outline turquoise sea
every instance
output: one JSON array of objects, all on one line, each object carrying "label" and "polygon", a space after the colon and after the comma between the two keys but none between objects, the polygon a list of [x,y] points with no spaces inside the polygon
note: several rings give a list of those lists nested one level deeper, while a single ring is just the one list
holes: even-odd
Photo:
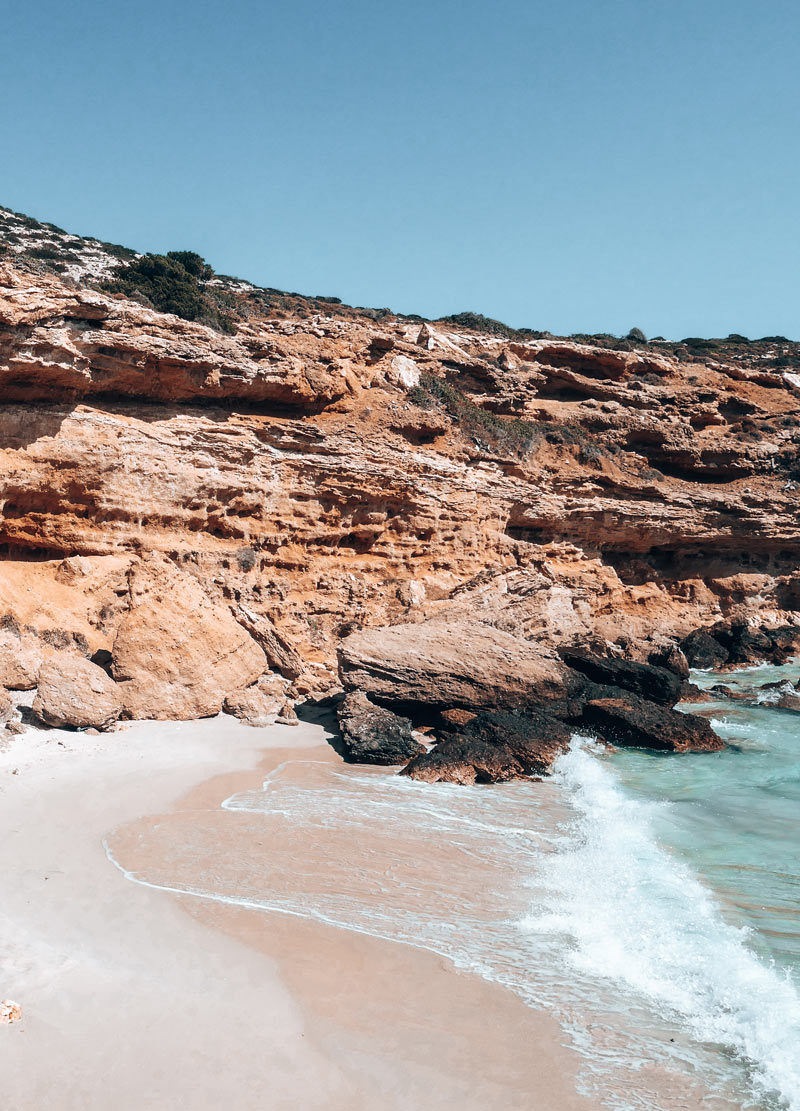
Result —
[{"label": "turquoise sea", "polygon": [[[580,1087],[600,1107],[623,1111],[742,1111],[800,1111],[800,713],[727,700],[701,706],[730,745],[723,753],[676,756],[629,750],[611,754],[578,735],[551,780],[472,788],[414,783],[387,771],[292,759],[272,771],[260,788],[231,796],[190,826],[161,816],[131,840],[108,842],[109,858],[135,882],[271,912],[292,914],[433,950],[450,958],[457,966],[506,985],[530,1004],[555,1013],[580,1060]],[[800,679],[800,665],[762,667],[725,675],[695,674],[692,679],[704,688],[721,681],[748,691],[774,679]]]}]

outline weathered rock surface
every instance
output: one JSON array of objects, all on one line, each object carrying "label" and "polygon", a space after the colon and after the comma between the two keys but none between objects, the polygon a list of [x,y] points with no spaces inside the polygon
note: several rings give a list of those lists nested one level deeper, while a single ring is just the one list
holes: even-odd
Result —
[{"label": "weathered rock surface", "polygon": [[190,719],[220,713],[226,696],[251,685],[265,672],[267,664],[262,650],[225,608],[213,604],[193,577],[181,573],[158,559],[132,565],[128,575],[128,608],[119,625],[113,647],[113,670],[127,715],[134,718]]},{"label": "weathered rock surface", "polygon": [[461,784],[498,782],[518,778],[548,774],[558,756],[568,749],[572,732],[560,721],[548,715],[532,712],[521,714],[494,711],[479,714],[462,726],[453,725],[453,734],[445,733],[443,739],[429,751],[412,760],[401,774],[426,782],[449,782]]},{"label": "weathered rock surface", "polygon": [[342,642],[339,652],[340,676],[346,689],[357,689],[388,705],[444,709],[457,708],[473,710],[506,706],[510,708],[534,707],[565,715],[583,685],[582,680],[562,662],[556,653],[521,640],[501,630],[476,623],[430,622],[367,630],[352,635]]},{"label": "weathered rock surface", "polygon": [[668,644],[650,653],[648,657],[648,663],[654,666],[666,669],[673,672],[683,681],[689,679],[690,669],[689,664],[683,651],[675,644]]},{"label": "weathered rock surface", "polygon": [[697,715],[681,713],[631,695],[623,699],[603,699],[586,702],[582,716],[585,724],[594,729],[607,741],[613,744],[678,752],[694,751],[711,752],[723,749],[725,744],[715,733],[707,720]]},{"label": "weathered rock surface", "polygon": [[599,657],[582,650],[564,649],[560,654],[563,660],[594,683],[622,688],[637,694],[645,699],[673,706],[680,698],[681,680],[677,674],[664,668],[629,660]]},{"label": "weathered rock surface", "polygon": [[267,618],[257,615],[240,604],[235,611],[235,618],[260,646],[264,652],[268,665],[290,679],[296,679],[301,675],[304,669],[303,661],[298,654]]},{"label": "weathered rock surface", "polygon": [[[512,707],[552,686],[544,705],[572,712],[551,654],[555,647],[610,642],[623,657],[646,660],[654,645],[722,625],[791,630],[770,651],[785,658],[800,623],[800,534],[796,481],[800,436],[796,388],[798,345],[765,341],[714,350],[713,359],[685,345],[637,344],[486,333],[463,321],[418,322],[231,283],[226,292],[240,308],[236,333],[227,336],[94,289],[66,258],[68,281],[18,253],[20,243],[2,239],[8,213],[0,213],[0,484],[0,612],[89,656],[112,652],[129,713],[187,716],[216,711],[226,696],[255,682],[266,663],[229,628],[201,615],[234,610],[300,694],[311,690],[310,665],[334,666],[337,643],[353,629],[437,623],[484,632],[468,638],[489,645],[486,667],[468,645],[466,661],[438,659],[416,685],[394,667],[382,678],[379,660],[363,690],[387,701],[395,674],[415,705],[481,709],[496,703],[488,691],[499,674]],[[127,577],[148,551],[160,562],[159,602],[147,609],[131,598]],[[758,641],[714,633],[702,667],[752,657]],[[172,603],[172,571],[195,582],[203,607]]]},{"label": "weathered rock surface", "polygon": [[701,629],[691,632],[681,643],[681,648],[686,657],[690,667],[705,670],[717,668],[725,665],[728,661],[729,655],[726,649],[709,633]]},{"label": "weathered rock surface", "polygon": [[0,724],[4,724],[10,721],[14,713],[14,706],[12,701],[6,690],[0,688]]},{"label": "weathered rock surface", "polygon": [[0,629],[0,687],[18,690],[29,690],[35,688],[43,659],[43,646],[39,638],[27,631],[21,629],[13,620]]},{"label": "weathered rock surface", "polygon": [[224,711],[240,719],[244,724],[255,727],[263,727],[275,721],[285,702],[284,693],[286,685],[269,678],[244,689],[230,693],[226,696],[223,706]]},{"label": "weathered rock surface", "polygon": [[48,657],[41,667],[37,691],[32,707],[35,716],[51,727],[84,729],[89,728],[106,729],[118,719],[122,711],[123,704],[119,688],[102,669],[84,658],[65,652],[57,652]]},{"label": "weathered rock surface", "polygon": [[390,765],[402,764],[425,751],[424,746],[412,735],[412,725],[409,719],[399,716],[384,708],[371,703],[364,694],[355,691],[346,695],[336,709],[346,759],[355,763]]}]

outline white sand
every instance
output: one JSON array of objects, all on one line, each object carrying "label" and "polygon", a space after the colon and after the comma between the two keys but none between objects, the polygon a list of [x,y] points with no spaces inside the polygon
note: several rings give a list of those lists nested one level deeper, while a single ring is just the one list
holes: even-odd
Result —
[{"label": "white sand", "polygon": [[230,718],[188,723],[139,723],[105,736],[31,730],[0,752],[0,842],[3,846],[0,909],[0,996],[22,1004],[23,1021],[0,1029],[0,1071],[3,1111],[129,1111],[145,1109],[304,1109],[414,1111],[448,1107],[462,1111],[567,1111],[588,1106],[573,1093],[574,1060],[560,1045],[561,1032],[547,1017],[531,1011],[506,990],[457,972],[432,954],[285,917],[179,897],[132,883],[106,859],[102,837],[122,823],[168,811],[178,798],[190,821],[192,805],[215,805],[234,790],[260,783],[265,760],[289,746],[336,760],[317,725],[250,730]]}]

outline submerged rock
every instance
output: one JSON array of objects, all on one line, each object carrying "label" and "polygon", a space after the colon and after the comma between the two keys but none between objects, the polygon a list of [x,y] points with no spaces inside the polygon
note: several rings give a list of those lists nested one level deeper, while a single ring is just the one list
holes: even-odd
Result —
[{"label": "submerged rock", "polygon": [[600,699],[587,702],[584,708],[583,718],[586,725],[596,730],[604,739],[612,744],[678,752],[694,751],[705,752],[718,751],[726,747],[706,719],[698,715],[682,713],[633,696],[622,699]]},{"label": "submerged rock", "polygon": [[55,727],[108,729],[119,717],[123,708],[122,698],[117,686],[102,669],[84,658],[67,653],[55,653],[45,661],[40,672],[37,693],[33,703],[33,713],[47,725]]},{"label": "submerged rock", "polygon": [[341,732],[341,739],[349,762],[388,765],[401,764],[426,751],[424,747],[413,735],[410,719],[399,716],[384,708],[374,705],[362,692],[351,692],[342,700],[337,709],[337,715]]}]

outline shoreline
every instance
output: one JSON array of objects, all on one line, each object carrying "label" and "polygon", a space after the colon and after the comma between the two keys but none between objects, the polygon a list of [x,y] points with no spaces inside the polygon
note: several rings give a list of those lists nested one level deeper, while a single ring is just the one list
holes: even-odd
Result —
[{"label": "shoreline", "polygon": [[532,1010],[507,989],[460,970],[430,951],[303,919],[162,892],[131,881],[109,864],[101,841],[112,830],[145,817],[218,806],[231,793],[259,786],[269,768],[290,754],[337,761],[318,724],[251,729],[225,717],[185,723],[147,721],[101,736],[30,729],[0,753],[0,831],[7,854],[0,992],[22,1004],[22,1021],[0,1029],[0,1062],[8,1111],[32,1111],[55,1105],[62,1111],[187,1107],[211,1111],[233,1100],[240,1108],[327,1108],[482,1108],[578,1111],[591,1105],[574,1091],[578,1060],[552,1016]]}]

